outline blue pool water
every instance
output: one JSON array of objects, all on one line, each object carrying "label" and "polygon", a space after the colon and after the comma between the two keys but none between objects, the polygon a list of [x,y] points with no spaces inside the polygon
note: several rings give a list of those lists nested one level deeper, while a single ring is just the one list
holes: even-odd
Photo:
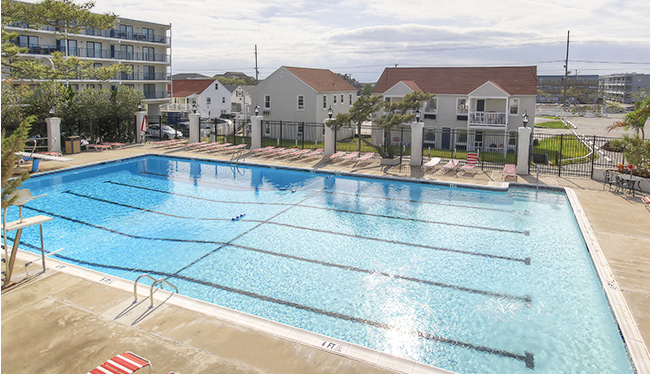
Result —
[{"label": "blue pool water", "polygon": [[[45,248],[51,250],[66,248],[53,257],[133,281],[143,272],[165,278],[179,288],[181,294],[459,373],[632,373],[624,345],[565,193],[512,188],[505,192],[247,166],[150,156],[31,178],[23,185],[35,195],[48,194],[25,205],[24,215],[46,214],[55,218],[44,226]],[[40,244],[37,227],[23,232],[24,247],[36,251]]]}]

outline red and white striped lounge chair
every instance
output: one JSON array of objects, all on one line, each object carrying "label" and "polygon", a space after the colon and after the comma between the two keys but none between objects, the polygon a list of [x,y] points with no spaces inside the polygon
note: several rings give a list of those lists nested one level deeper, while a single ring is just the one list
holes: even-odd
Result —
[{"label": "red and white striped lounge chair", "polygon": [[475,173],[476,171],[476,167],[478,163],[478,154],[476,153],[470,153],[467,155],[467,159],[465,163],[461,169],[462,173],[470,172]]},{"label": "red and white striped lounge chair", "polygon": [[112,147],[113,148],[117,148],[124,147],[125,145],[125,143],[113,142],[102,142],[99,144],[104,145],[108,145]]},{"label": "red and white striped lounge chair", "polygon": [[130,374],[144,367],[149,367],[150,374],[152,370],[152,366],[150,361],[134,353],[128,351],[117,355],[89,372],[87,374]]},{"label": "red and white striped lounge chair", "polygon": [[456,175],[456,171],[458,167],[459,163],[459,160],[457,159],[451,159],[447,164],[443,166],[443,170],[444,168],[447,173],[448,170],[452,170],[455,174]]},{"label": "red and white striped lounge chair", "polygon": [[216,142],[205,147],[198,149],[200,151],[204,151],[209,153],[216,152],[223,148],[228,147],[234,145],[231,143],[221,143],[217,144]]},{"label": "red and white striped lounge chair", "polygon": [[86,144],[85,146],[88,151],[90,149],[88,148],[93,148],[97,151],[102,151],[106,149],[110,149],[113,148],[109,145],[99,144]]},{"label": "red and white striped lounge chair", "polygon": [[221,152],[232,153],[238,150],[246,148],[249,145],[245,143],[241,143],[243,144],[234,145],[222,148],[219,148],[215,151],[217,152]]},{"label": "red and white striped lounge chair", "polygon": [[324,157],[325,160],[328,161],[332,161],[344,156],[348,152],[341,151],[339,152],[337,152],[329,156]]},{"label": "red and white striped lounge chair", "polygon": [[263,153],[263,152],[276,148],[275,146],[265,146],[267,147],[258,148],[251,151],[252,152],[255,154]]},{"label": "red and white striped lounge chair", "polygon": [[344,163],[350,162],[359,157],[359,153],[358,151],[354,151],[342,157],[340,157],[341,162]]},{"label": "red and white striped lounge chair", "polygon": [[503,169],[502,172],[502,176],[504,181],[510,176],[515,178],[517,182],[516,165],[514,164],[506,164]]},{"label": "red and white striped lounge chair", "polygon": [[424,173],[429,172],[427,171],[433,172],[440,167],[440,163],[442,159],[439,157],[435,157],[431,159],[427,163],[423,164],[422,167]]},{"label": "red and white striped lounge chair", "polygon": [[289,156],[300,150],[301,149],[295,148],[289,148],[275,153],[275,155],[281,158]]},{"label": "red and white striped lounge chair", "polygon": [[301,156],[301,158],[306,160],[311,158],[314,157],[320,156],[324,151],[324,149],[320,148],[322,149],[316,149]]},{"label": "red and white striped lounge chair", "polygon": [[367,152],[367,153],[356,159],[355,165],[356,167],[359,163],[363,163],[362,164],[370,162],[370,160],[374,157],[376,153],[374,152]]},{"label": "red and white striped lounge chair", "polygon": [[313,151],[312,149],[303,149],[289,155],[288,159],[294,159],[302,157],[304,155]]}]

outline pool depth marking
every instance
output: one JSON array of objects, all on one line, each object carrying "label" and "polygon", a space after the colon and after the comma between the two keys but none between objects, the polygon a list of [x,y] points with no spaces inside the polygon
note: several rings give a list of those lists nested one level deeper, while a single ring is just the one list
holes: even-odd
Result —
[{"label": "pool depth marking", "polygon": [[[319,264],[325,266],[338,268],[362,273],[373,274],[431,285],[466,292],[501,298],[521,301],[531,303],[531,296],[520,296],[497,292],[475,289],[454,285],[394,274],[365,269],[358,268],[347,265],[338,264],[277,252],[231,243],[236,239],[251,231],[249,230],[233,239],[229,242],[193,240],[189,239],[159,238],[147,237],[125,233],[72,218],[54,214],[39,209],[28,207],[24,207],[41,213],[48,214],[67,220],[84,225],[135,239],[157,241],[185,242],[189,243],[208,244],[218,245],[218,248],[204,255],[184,268],[188,267],[211,254],[227,246],[258,252],[280,257],[288,258],[305,262]],[[36,248],[36,247],[26,244],[31,247]],[[80,260],[73,259],[75,262]],[[8,239],[13,240],[10,236]]]},{"label": "pool depth marking", "polygon": [[[362,195],[336,191],[332,191],[324,190],[325,193],[371,198],[393,201],[413,202],[421,204],[437,205],[473,209],[495,211],[499,211],[519,215],[529,215],[533,213],[529,211],[520,211],[483,207],[437,202],[424,201],[408,199],[402,199],[385,197],[368,195]],[[224,184],[200,179],[175,176],[171,176],[164,174],[160,174],[148,172],[140,172],[141,174],[151,175],[165,177],[165,180],[176,179],[192,181],[196,183],[203,183],[209,185],[211,184],[216,185],[226,185]],[[261,190],[280,191],[288,191],[295,190],[297,189],[263,189]],[[260,190],[260,188],[236,186],[239,189],[256,189]]]},{"label": "pool depth marking", "polygon": [[[162,191],[149,188],[108,181],[104,183],[108,183],[129,187],[178,196],[205,201],[209,201],[218,203],[235,204],[265,205],[296,206],[314,209],[354,214],[375,217],[393,219],[407,221],[460,227],[495,231],[511,233],[522,234],[526,236],[530,236],[530,231],[526,230],[516,230],[496,228],[482,226],[426,220],[411,218],[385,215],[352,211],[343,209],[327,208],[317,207],[310,205],[299,204],[277,203],[244,202],[216,200],[171,192],[167,191]],[[114,203],[115,204],[135,209],[139,209],[154,213],[157,212],[141,208]],[[85,197],[111,203],[110,201],[104,200],[86,195],[77,194],[81,197]],[[412,200],[402,200],[412,202],[419,202]],[[322,191],[327,193],[329,191]]]},{"label": "pool depth marking", "polygon": [[[436,335],[416,330],[411,330],[402,328],[385,323],[347,315],[342,313],[334,312],[268,296],[219,284],[198,279],[176,273],[170,273],[153,270],[90,263],[90,262],[73,259],[60,255],[57,256],[84,265],[138,273],[145,273],[173,278],[207,286],[228,292],[235,293],[245,296],[314,313],[348,321],[384,329],[396,331],[406,334],[433,341],[491,354],[503,357],[510,358],[524,362],[527,368],[534,369],[535,365],[534,354],[526,351],[524,355],[502,350],[465,342]],[[28,246],[36,248],[35,246],[30,245]]]}]

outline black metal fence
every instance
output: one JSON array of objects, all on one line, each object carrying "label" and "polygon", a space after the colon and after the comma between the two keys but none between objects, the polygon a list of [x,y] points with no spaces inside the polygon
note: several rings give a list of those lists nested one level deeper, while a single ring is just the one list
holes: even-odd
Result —
[{"label": "black metal fence", "polygon": [[610,142],[618,138],[610,137],[567,134],[560,135],[548,134],[537,134],[532,134],[530,172],[535,168],[544,174],[554,174],[560,176],[571,176],[592,178],[595,168],[605,168],[612,169],[623,162],[623,153],[611,149]]},{"label": "black metal fence", "polygon": [[62,120],[60,131],[62,138],[74,135],[87,139],[91,143],[97,143],[102,141],[113,142],[132,143],[135,139],[135,117],[130,116],[128,117],[108,117],[92,120]]}]

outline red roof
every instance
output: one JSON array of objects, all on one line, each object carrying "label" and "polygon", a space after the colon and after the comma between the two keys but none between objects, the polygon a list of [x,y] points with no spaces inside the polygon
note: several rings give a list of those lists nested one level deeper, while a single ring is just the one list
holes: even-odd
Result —
[{"label": "red roof", "polygon": [[411,87],[410,81],[414,82],[415,86],[420,88],[423,92],[437,94],[459,94],[466,95],[490,80],[511,95],[537,95],[537,66],[522,66],[520,67],[454,67],[442,68],[432,67],[410,68],[386,68],[374,88],[372,92],[376,94],[382,94],[401,81]]},{"label": "red roof", "polygon": [[357,89],[339,76],[328,69],[313,69],[309,68],[287,67],[285,66],[286,69],[318,92],[329,92],[352,91],[357,91]]},{"label": "red roof", "polygon": [[186,97],[201,93],[209,87],[215,82],[218,82],[214,79],[189,79],[185,80],[173,80],[172,83],[173,90],[172,97]]}]

